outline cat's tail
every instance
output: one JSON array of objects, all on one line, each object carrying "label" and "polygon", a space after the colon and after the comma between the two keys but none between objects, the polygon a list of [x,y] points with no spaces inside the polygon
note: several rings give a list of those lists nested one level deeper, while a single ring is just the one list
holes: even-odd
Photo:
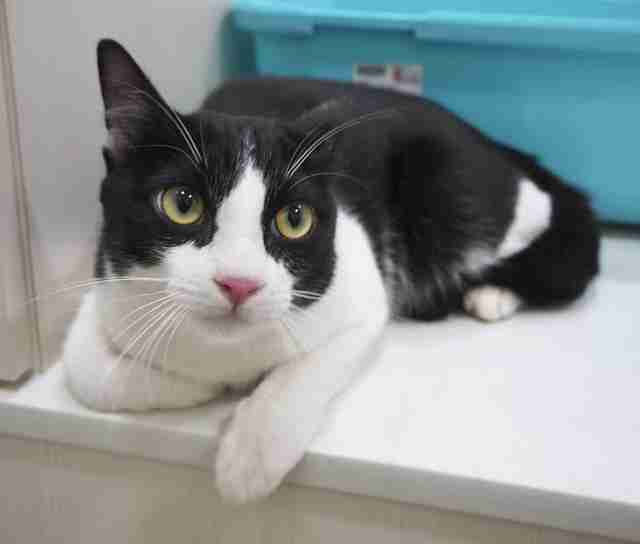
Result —
[{"label": "cat's tail", "polygon": [[599,271],[600,230],[598,222],[587,195],[576,189],[546,168],[534,157],[502,144],[496,144],[512,163],[516,165],[537,187],[551,196],[552,207],[550,227],[526,249],[503,262],[492,272],[491,283],[510,288],[532,305],[543,306],[571,302],[581,295]]}]

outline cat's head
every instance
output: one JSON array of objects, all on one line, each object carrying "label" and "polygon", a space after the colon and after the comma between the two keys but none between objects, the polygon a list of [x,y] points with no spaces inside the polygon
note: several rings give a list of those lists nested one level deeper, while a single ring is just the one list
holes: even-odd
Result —
[{"label": "cat's head", "polygon": [[307,127],[256,118],[227,116],[213,111],[198,110],[188,115],[179,114],[167,104],[127,52],[117,43],[106,39],[98,45],[98,66],[109,139],[104,154],[107,170],[100,197],[103,208],[103,225],[96,267],[97,277],[135,278],[150,277],[166,279],[168,291],[179,294],[179,300],[204,318],[254,322],[279,317],[296,308],[314,304],[330,287],[335,266],[334,237],[336,222],[336,205],[328,184],[306,181],[314,171],[313,160],[299,167],[293,176],[289,174]]}]

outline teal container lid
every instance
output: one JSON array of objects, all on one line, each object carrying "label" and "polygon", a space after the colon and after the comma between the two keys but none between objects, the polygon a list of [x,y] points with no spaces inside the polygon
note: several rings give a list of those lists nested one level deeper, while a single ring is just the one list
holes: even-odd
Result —
[{"label": "teal container lid", "polygon": [[453,0],[416,0],[397,2],[391,10],[389,0],[305,0],[304,4],[288,0],[236,0],[233,8],[235,21],[240,28],[254,32],[273,32],[283,34],[312,34],[319,29],[328,28],[405,31],[414,34],[417,39],[469,43],[481,43],[628,52],[640,52],[640,0],[581,0],[516,2],[503,0]]}]

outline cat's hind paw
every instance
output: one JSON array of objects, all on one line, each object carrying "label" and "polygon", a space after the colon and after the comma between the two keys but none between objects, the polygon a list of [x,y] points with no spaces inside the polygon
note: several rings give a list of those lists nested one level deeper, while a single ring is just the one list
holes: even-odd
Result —
[{"label": "cat's hind paw", "polygon": [[512,316],[523,304],[522,299],[512,291],[508,289],[491,285],[486,285],[470,289],[464,296],[464,308],[467,313],[483,321],[489,322],[493,322],[505,319]]}]

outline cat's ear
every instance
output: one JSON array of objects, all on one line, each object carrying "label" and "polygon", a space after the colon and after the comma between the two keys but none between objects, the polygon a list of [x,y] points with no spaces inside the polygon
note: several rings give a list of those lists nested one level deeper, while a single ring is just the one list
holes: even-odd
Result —
[{"label": "cat's ear", "polygon": [[146,133],[151,131],[159,115],[172,111],[131,56],[117,41],[104,39],[99,42],[97,49],[97,59],[100,85],[105,111],[105,124],[109,133],[108,150],[114,161],[122,160],[131,148],[144,139]]}]

